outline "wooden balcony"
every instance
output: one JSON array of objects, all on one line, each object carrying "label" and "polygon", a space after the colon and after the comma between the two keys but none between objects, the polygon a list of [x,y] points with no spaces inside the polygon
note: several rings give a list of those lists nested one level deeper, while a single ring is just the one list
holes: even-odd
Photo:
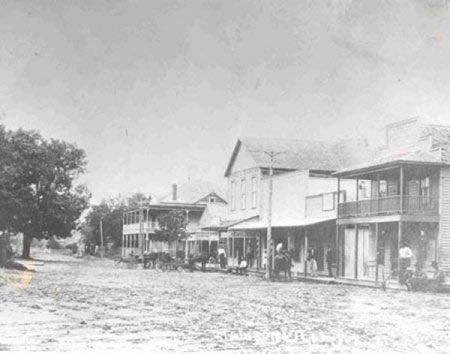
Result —
[{"label": "wooden balcony", "polygon": [[[405,215],[426,215],[435,216],[439,215],[439,204],[437,199],[433,199],[430,197],[404,195],[403,197],[396,195],[381,198],[339,203],[338,208],[338,218],[364,217],[400,214]],[[402,198],[403,198],[403,203],[401,203]]]}]

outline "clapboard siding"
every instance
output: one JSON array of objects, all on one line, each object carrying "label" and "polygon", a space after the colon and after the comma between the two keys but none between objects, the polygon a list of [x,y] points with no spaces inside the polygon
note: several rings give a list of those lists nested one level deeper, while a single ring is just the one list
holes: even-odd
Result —
[{"label": "clapboard siding", "polygon": [[440,189],[441,195],[440,202],[440,213],[439,242],[439,262],[443,270],[450,273],[450,168],[442,168],[441,171],[441,180]]}]

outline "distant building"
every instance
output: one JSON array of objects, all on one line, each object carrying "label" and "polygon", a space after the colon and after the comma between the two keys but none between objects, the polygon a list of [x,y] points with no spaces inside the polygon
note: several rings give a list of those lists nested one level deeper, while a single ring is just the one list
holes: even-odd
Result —
[{"label": "distant building", "polygon": [[[128,211],[123,215],[123,223],[122,256],[127,256],[132,252],[137,255],[146,252],[167,252],[175,255],[177,251],[182,251],[187,255],[202,252],[216,253],[219,245],[219,233],[212,228],[219,225],[225,217],[227,212],[227,202],[221,195],[221,189],[203,181],[192,181],[178,187],[175,183],[172,187],[172,192],[162,198],[156,203],[145,205],[137,209]],[[158,221],[158,216],[171,211],[180,211],[184,213],[187,221],[186,229],[188,237],[185,241],[178,244],[155,240],[155,236],[159,228]],[[204,232],[203,228],[209,229]]]},{"label": "distant building", "polygon": [[378,150],[375,157],[364,162],[338,171],[333,175],[339,179],[342,190],[343,181],[348,188],[348,181],[352,181],[353,191],[339,201],[337,222],[338,228],[337,244],[338,266],[338,276],[344,278],[377,281],[392,275],[399,276],[399,249],[404,242],[413,251],[410,266],[426,270],[433,260],[437,260],[444,271],[450,272],[450,126],[424,124],[417,117],[388,125],[386,129],[386,144]]}]

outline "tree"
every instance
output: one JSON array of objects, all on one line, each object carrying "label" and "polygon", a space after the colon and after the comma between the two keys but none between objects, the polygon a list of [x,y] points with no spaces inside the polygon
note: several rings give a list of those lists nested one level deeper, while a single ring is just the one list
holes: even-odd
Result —
[{"label": "tree", "polygon": [[158,218],[159,229],[156,233],[156,237],[159,239],[165,240],[169,242],[175,242],[176,246],[176,250],[178,251],[178,241],[186,238],[187,235],[186,230],[187,222],[184,211],[176,211],[174,210],[167,213],[161,214]]},{"label": "tree", "polygon": [[127,210],[136,209],[141,206],[151,202],[151,196],[146,196],[142,193],[136,193],[126,198],[120,197],[111,198],[102,200],[98,205],[94,205],[87,215],[85,221],[82,226],[82,232],[86,237],[88,243],[100,245],[100,220],[102,223],[103,233],[107,242],[112,241],[115,246],[121,246],[122,240],[122,219],[123,213]]},{"label": "tree", "polygon": [[66,238],[70,236],[82,211],[87,208],[90,195],[85,185],[74,185],[74,181],[83,173],[86,165],[86,157],[85,152],[74,145],[55,139],[45,140],[39,133],[20,129],[16,131],[6,131],[2,126],[0,130],[1,165],[0,182],[0,226],[3,230],[10,230],[24,233],[23,251],[22,256],[29,259],[31,242],[33,238],[41,239],[54,236]]}]

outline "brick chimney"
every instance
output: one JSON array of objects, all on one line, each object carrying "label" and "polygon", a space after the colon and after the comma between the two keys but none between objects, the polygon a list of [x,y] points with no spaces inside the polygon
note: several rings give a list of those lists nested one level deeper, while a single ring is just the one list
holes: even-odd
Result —
[{"label": "brick chimney", "polygon": [[177,200],[177,184],[173,184],[172,187],[172,200],[175,201]]}]

